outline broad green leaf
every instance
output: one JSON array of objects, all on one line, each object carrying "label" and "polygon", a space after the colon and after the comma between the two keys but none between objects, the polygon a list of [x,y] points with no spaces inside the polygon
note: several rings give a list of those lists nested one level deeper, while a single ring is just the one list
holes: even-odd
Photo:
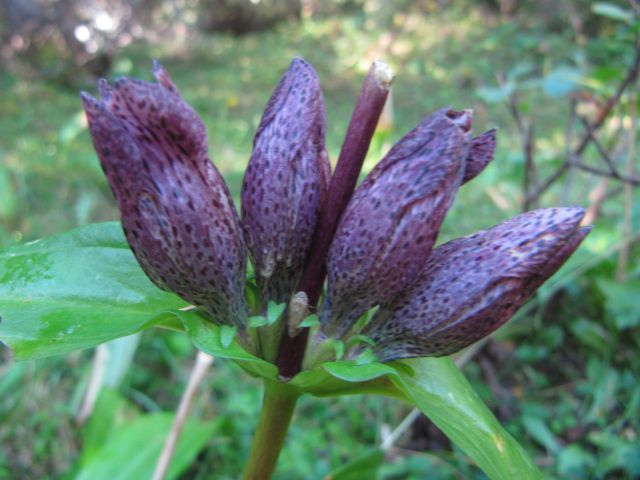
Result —
[{"label": "broad green leaf", "polygon": [[633,11],[623,8],[611,2],[595,2],[591,8],[593,13],[610,18],[611,19],[631,24],[633,21],[635,16]]},{"label": "broad green leaf", "polygon": [[449,357],[443,358],[420,358],[401,361],[395,363],[411,367],[412,373],[400,369],[398,376],[392,376],[391,379],[406,396],[447,435],[452,442],[473,459],[490,479],[540,479],[542,475],[525,452],[510,434],[506,432],[491,412],[476,394],[471,386]]},{"label": "broad green leaf", "polygon": [[561,447],[560,443],[558,441],[543,419],[532,415],[523,415],[522,420],[523,424],[528,434],[537,442],[544,447],[550,452],[556,454],[560,451]]},{"label": "broad green leaf", "polygon": [[81,464],[86,464],[100,451],[103,446],[119,428],[135,419],[138,415],[136,409],[131,405],[115,390],[111,388],[103,388],[98,397],[92,413],[87,423],[83,426],[82,433],[83,449],[82,447]]},{"label": "broad green leaf", "polygon": [[0,340],[9,346],[18,360],[38,358],[91,347],[113,339],[133,334],[158,322],[163,311],[185,306],[185,302],[176,296],[156,288],[140,268],[127,245],[119,224],[114,222],[90,225],[50,238],[14,247],[0,253]]},{"label": "broad green leaf", "polygon": [[560,97],[566,95],[578,87],[582,79],[582,72],[574,68],[568,67],[558,67],[547,74],[542,81],[542,86],[545,93],[552,97]]},{"label": "broad green leaf", "polygon": [[516,88],[514,82],[506,82],[505,84],[499,87],[492,87],[486,86],[478,88],[475,93],[481,100],[487,103],[497,103],[506,101]]},{"label": "broad green leaf", "polygon": [[335,470],[326,476],[324,480],[359,480],[364,479],[375,480],[378,476],[378,472],[384,461],[384,454],[381,450],[375,449],[364,454]]},{"label": "broad green leaf", "polygon": [[597,284],[599,289],[605,298],[605,305],[607,312],[618,329],[623,330],[629,328],[637,327],[640,323],[640,304],[638,301],[638,292],[640,292],[640,280],[629,280],[624,283],[620,283],[604,278],[597,278]]},{"label": "broad green leaf", "polygon": [[[156,413],[142,416],[132,422],[126,424],[110,435],[108,440],[99,450],[95,452],[77,475],[75,480],[126,480],[151,478],[157,461],[174,418],[172,413]],[[191,420],[186,422],[182,431],[166,479],[175,479],[188,467],[201,449],[205,446],[217,427],[217,423]]]}]

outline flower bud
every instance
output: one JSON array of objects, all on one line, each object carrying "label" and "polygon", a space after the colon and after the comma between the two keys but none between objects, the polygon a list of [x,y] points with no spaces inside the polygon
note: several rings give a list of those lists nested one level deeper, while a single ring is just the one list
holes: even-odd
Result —
[{"label": "flower bud", "polygon": [[371,307],[391,300],[411,282],[429,255],[444,217],[449,208],[462,181],[470,142],[471,112],[442,109],[426,118],[413,130],[397,143],[355,191],[342,216],[328,254],[328,292],[321,318],[323,334],[337,338],[344,336],[362,314]]},{"label": "flower bud", "polygon": [[325,115],[324,102],[317,76],[312,67],[301,58],[294,59],[270,98],[255,136],[253,152],[247,168],[242,189],[242,224],[247,245],[264,301],[287,302],[298,282],[307,256],[318,216],[319,207],[325,198],[331,168],[325,148]]},{"label": "flower bud", "polygon": [[187,301],[201,308],[218,323],[234,324],[242,328],[246,323],[247,310],[244,294],[244,278],[246,259],[239,220],[223,178],[208,158],[205,127],[195,111],[184,102],[164,69],[157,63],[154,68],[155,83],[123,78],[116,81],[112,90],[103,79],[100,84],[101,100],[82,94],[90,131],[96,151],[120,209],[123,229],[131,249],[145,272],[158,287],[174,292]]},{"label": "flower bud", "polygon": [[462,183],[465,184],[474,178],[483,171],[493,158],[496,145],[496,129],[492,129],[472,139],[466,163],[464,175]]},{"label": "flower bud", "polygon": [[566,261],[590,230],[590,227],[578,227],[585,211],[577,207],[538,209],[527,212],[487,230],[454,240],[440,246],[433,251],[414,283],[393,301],[381,306],[362,333],[375,341],[374,352],[381,361],[412,357],[449,355],[458,351],[492,332],[510,319],[540,285]]}]

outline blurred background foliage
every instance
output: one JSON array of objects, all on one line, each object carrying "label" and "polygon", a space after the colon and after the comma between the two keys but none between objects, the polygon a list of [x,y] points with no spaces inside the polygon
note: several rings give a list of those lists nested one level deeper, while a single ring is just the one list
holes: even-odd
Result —
[{"label": "blurred background foliage", "polygon": [[[532,454],[549,478],[637,478],[640,474],[640,383],[640,322],[639,195],[630,182],[618,182],[612,172],[636,178],[637,82],[633,78],[579,160],[583,164],[606,172],[602,176],[573,165],[542,194],[526,202],[525,185],[529,192],[566,162],[585,130],[577,118],[593,123],[633,65],[639,7],[635,2],[593,2],[585,0],[397,0],[159,0],[0,0],[0,247],[32,240],[87,223],[117,219],[117,210],[92,148],[78,96],[80,88],[94,93],[96,78],[126,75],[149,79],[151,59],[158,58],[207,125],[211,156],[226,178],[236,200],[260,114],[277,81],[293,56],[302,55],[317,68],[328,107],[328,149],[335,161],[360,83],[372,60],[383,58],[396,70],[392,105],[376,135],[365,166],[367,170],[424,115],[444,105],[475,109],[475,132],[498,126],[499,144],[494,163],[472,184],[463,188],[442,230],[441,241],[492,225],[530,206],[583,204],[596,228],[572,260],[512,322],[474,352],[463,369],[498,417]],[[0,478],[15,479],[118,478],[143,478],[154,461],[193,364],[194,350],[186,336],[153,330],[120,345],[109,345],[104,365],[109,374],[88,421],[77,421],[87,386],[95,372],[91,352],[15,365],[5,350],[0,365]],[[410,410],[391,398],[363,397],[327,400],[304,399],[297,414],[276,477],[321,479],[351,460],[357,463],[330,478],[484,478],[425,418],[417,418],[381,460],[377,447]],[[260,385],[229,362],[216,361],[197,397],[183,447],[178,449],[169,478],[236,478],[248,451],[260,400]],[[605,150],[615,170],[608,167],[600,150]]]}]

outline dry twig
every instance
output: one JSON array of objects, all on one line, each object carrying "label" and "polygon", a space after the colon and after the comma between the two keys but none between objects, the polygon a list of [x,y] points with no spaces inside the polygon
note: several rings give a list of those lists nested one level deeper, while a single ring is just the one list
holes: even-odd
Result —
[{"label": "dry twig", "polygon": [[162,480],[166,477],[178,440],[187,417],[197,390],[213,360],[213,357],[199,350],[186,388],[181,399],[175,418],[170,431],[165,441],[164,447],[159,458],[153,475],[152,480]]}]

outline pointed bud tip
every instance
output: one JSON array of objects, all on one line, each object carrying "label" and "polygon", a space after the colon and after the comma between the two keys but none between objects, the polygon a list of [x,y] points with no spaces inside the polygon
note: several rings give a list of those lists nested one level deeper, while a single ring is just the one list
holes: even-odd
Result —
[{"label": "pointed bud tip", "polygon": [[111,88],[108,83],[108,81],[104,78],[100,78],[98,81],[98,90],[100,94],[104,100],[109,100],[109,99],[111,95]]},{"label": "pointed bud tip", "polygon": [[288,72],[293,73],[302,70],[308,69],[313,70],[313,66],[303,58],[296,55],[291,61],[288,68]]},{"label": "pointed bud tip", "polygon": [[497,133],[498,129],[495,127],[486,131],[480,135],[480,136],[493,139],[495,141],[497,138]]},{"label": "pointed bud tip", "polygon": [[586,214],[586,210],[582,207],[575,205],[564,207],[559,207],[560,212],[561,216],[566,217],[566,221],[574,223],[578,226]]},{"label": "pointed bud tip", "polygon": [[84,109],[87,113],[92,112],[99,110],[101,106],[101,102],[97,99],[85,91],[81,91],[80,96],[83,103]]},{"label": "pointed bud tip", "polygon": [[152,73],[157,82],[163,87],[168,90],[177,94],[178,90],[167,71],[164,67],[157,59],[152,59]]},{"label": "pointed bud tip", "polygon": [[456,124],[465,132],[470,132],[473,120],[473,109],[466,109],[459,111],[449,109],[446,113],[447,118],[449,118],[452,122]]},{"label": "pointed bud tip", "polygon": [[389,89],[395,77],[395,75],[391,67],[382,60],[377,60],[373,62],[370,70],[373,76],[380,85],[385,89]]}]

